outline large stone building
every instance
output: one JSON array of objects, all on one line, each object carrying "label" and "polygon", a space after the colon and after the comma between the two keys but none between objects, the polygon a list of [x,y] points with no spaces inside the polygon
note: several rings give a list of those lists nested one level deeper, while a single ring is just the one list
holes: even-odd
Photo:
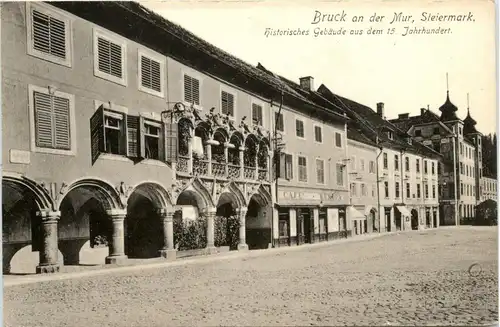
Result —
[{"label": "large stone building", "polygon": [[440,116],[428,109],[422,108],[419,115],[409,117],[409,114],[400,114],[398,118],[390,121],[406,131],[416,139],[427,145],[443,155],[443,162],[439,169],[440,216],[444,225],[452,225],[459,224],[462,219],[470,220],[475,218],[475,207],[481,200],[481,191],[480,182],[482,178],[482,155],[481,148],[482,134],[475,128],[476,122],[471,116],[468,107],[466,118],[462,120],[457,117],[456,113],[458,109],[450,100],[449,90],[447,93],[445,103],[439,108]]},{"label": "large stone building", "polygon": [[480,181],[480,202],[483,202],[489,199],[490,200],[498,201],[497,180],[498,179],[483,176]]},{"label": "large stone building", "polygon": [[[241,250],[310,243],[365,233],[404,230],[438,226],[436,180],[438,154],[416,141],[385,119],[381,103],[377,113],[367,107],[334,94],[324,86],[315,91],[313,77],[303,77],[296,83],[275,74],[261,65],[254,67],[204,41],[177,25],[133,2],[10,2],[0,6],[3,131],[3,272],[17,271],[11,264],[22,262],[30,272],[57,272],[61,265],[120,263],[132,258],[164,257],[170,260],[182,255],[180,226],[188,221],[194,227],[199,221],[203,230],[198,253],[215,253],[224,245]],[[227,244],[219,242],[221,216],[238,220],[237,236],[227,236]]]}]

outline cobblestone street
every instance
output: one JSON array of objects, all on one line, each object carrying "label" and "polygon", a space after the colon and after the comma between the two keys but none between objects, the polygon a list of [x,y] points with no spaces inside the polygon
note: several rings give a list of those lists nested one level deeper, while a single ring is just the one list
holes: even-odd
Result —
[{"label": "cobblestone street", "polygon": [[[229,258],[222,261],[101,275],[70,280],[55,281],[8,287],[4,289],[4,326],[150,326],[233,325],[248,326],[293,325],[477,325],[492,324],[498,320],[497,237],[497,229],[488,227],[461,227],[387,235],[375,239],[281,251]],[[469,272],[469,267],[475,263],[479,264]]]}]

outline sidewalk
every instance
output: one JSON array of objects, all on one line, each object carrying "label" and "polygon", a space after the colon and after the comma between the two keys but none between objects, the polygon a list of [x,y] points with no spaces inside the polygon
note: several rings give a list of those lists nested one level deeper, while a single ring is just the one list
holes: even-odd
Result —
[{"label": "sidewalk", "polygon": [[51,281],[87,277],[106,274],[130,272],[147,269],[164,268],[194,264],[200,264],[245,257],[250,258],[259,256],[263,256],[302,250],[313,248],[323,247],[352,242],[366,241],[377,238],[411,232],[422,232],[435,230],[437,229],[430,229],[428,230],[420,230],[377,233],[358,235],[345,239],[339,239],[331,241],[311,244],[305,244],[298,246],[287,246],[261,250],[241,251],[233,251],[206,256],[202,256],[183,258],[172,261],[165,261],[165,259],[157,258],[135,261],[131,260],[123,265],[100,265],[91,270],[81,267],[83,271],[71,272],[63,272],[54,274],[38,275],[37,274],[20,276],[16,275],[3,275],[3,282],[4,288],[12,286]]}]

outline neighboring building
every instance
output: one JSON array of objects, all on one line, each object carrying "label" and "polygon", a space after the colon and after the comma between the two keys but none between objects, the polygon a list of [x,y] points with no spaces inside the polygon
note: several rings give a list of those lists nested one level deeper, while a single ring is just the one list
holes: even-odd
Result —
[{"label": "neighboring building", "polygon": [[480,202],[483,202],[489,199],[491,200],[498,201],[497,184],[497,179],[483,176],[480,181],[480,187],[479,185],[480,193]]},{"label": "neighboring building", "polygon": [[[327,108],[310,99],[318,96],[313,90],[312,79],[303,79],[300,86],[243,62],[134,2],[3,3],[1,12],[3,133],[3,271],[9,273],[14,255],[25,255],[23,261],[39,256],[32,268],[40,273],[58,271],[61,264],[79,264],[84,253],[103,253],[97,247],[109,246],[109,254],[95,262],[118,263],[130,258],[164,257],[172,259],[178,255],[174,220],[179,217],[189,220],[206,217],[206,252],[214,252],[214,216],[237,215],[241,223],[238,249],[265,248],[269,243],[296,244],[350,235],[346,214],[349,198],[345,161],[347,151],[346,118],[342,110]],[[281,158],[277,191],[271,174],[275,116],[280,107],[282,116],[277,119],[280,139],[285,145]]]},{"label": "neighboring building", "polygon": [[[322,84],[318,90],[322,96],[345,111],[350,120],[357,123],[347,128],[354,128],[361,133],[377,147],[376,163],[377,200],[374,204],[379,222],[379,231],[391,231],[417,229],[428,227],[439,227],[439,220],[437,182],[437,172],[438,162],[442,159],[440,154],[418,142],[413,140],[410,135],[401,130],[384,118],[384,103],[378,103],[376,112],[368,107],[335,94]],[[353,216],[357,213],[353,212]]]},{"label": "neighboring building", "polygon": [[476,123],[472,118],[468,109],[467,117],[463,120],[459,119],[456,115],[457,108],[450,100],[448,91],[445,103],[438,109],[442,112],[440,117],[428,109],[421,109],[420,115],[410,117],[409,114],[400,114],[398,118],[390,121],[419,141],[427,145],[443,155],[443,161],[440,167],[439,181],[440,195],[440,216],[442,225],[456,225],[463,219],[475,219],[475,207],[480,201],[479,181],[482,177],[481,133],[477,131],[475,127]]}]

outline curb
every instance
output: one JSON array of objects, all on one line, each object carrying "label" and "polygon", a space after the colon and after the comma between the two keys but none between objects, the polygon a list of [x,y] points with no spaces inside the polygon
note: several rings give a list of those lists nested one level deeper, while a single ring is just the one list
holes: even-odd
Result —
[{"label": "curb", "polygon": [[[309,244],[305,244],[298,246],[286,246],[260,250],[244,251],[233,251],[207,256],[203,256],[186,259],[180,259],[175,261],[171,261],[148,263],[140,263],[135,265],[117,266],[113,266],[108,268],[104,265],[100,269],[77,272],[71,272],[46,275],[35,275],[28,277],[24,277],[14,278],[10,280],[3,280],[3,288],[9,287],[37,283],[59,280],[63,280],[109,274],[129,272],[133,271],[158,268],[165,268],[196,264],[200,264],[220,261],[239,258],[251,258],[288,252],[302,250],[326,247],[339,244],[355,242],[367,241],[381,237],[392,236],[410,232],[423,232],[415,230],[416,231],[403,231],[365,234],[344,239],[339,239],[331,241]],[[425,231],[430,231],[435,229],[422,230]]]}]

